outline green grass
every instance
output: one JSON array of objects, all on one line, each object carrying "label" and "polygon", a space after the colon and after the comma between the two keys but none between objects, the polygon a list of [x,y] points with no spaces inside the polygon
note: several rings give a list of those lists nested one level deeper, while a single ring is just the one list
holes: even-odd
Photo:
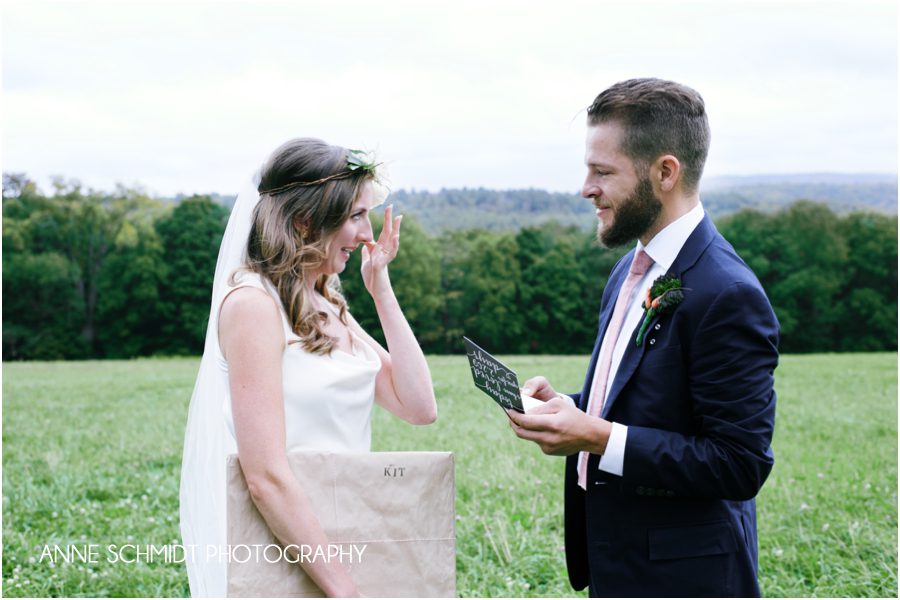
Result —
[{"label": "green grass", "polygon": [[897,449],[897,354],[786,356],[776,373],[776,389],[779,393],[774,447],[777,465],[758,498],[760,546],[760,583],[765,596],[897,597]]},{"label": "green grass", "polygon": [[[198,364],[196,359],[59,363],[6,363],[3,367],[3,595],[8,596],[185,596],[188,591],[183,565],[168,563],[109,564],[105,552],[106,544],[166,544],[178,541],[178,475],[186,410]],[[765,596],[897,596],[897,354],[890,354],[784,356],[775,377],[779,398],[775,442],[776,466],[758,499],[761,587]],[[501,411],[472,386],[465,357],[429,357],[440,407],[439,422],[427,427],[410,427],[378,409],[373,426],[375,450],[451,450],[456,456],[457,512],[457,589],[460,596],[573,596],[566,581],[562,536],[562,459],[543,456],[537,448],[514,437]],[[561,391],[580,388],[587,362],[586,357],[507,357],[505,361],[524,377],[545,373]],[[38,561],[44,544],[98,544],[102,554],[97,564],[56,565]]]}]

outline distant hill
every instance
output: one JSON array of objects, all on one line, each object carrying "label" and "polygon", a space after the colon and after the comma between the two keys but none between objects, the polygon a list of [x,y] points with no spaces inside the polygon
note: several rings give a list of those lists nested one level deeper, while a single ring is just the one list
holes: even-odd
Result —
[{"label": "distant hill", "polygon": [[[393,192],[388,200],[395,204],[395,213],[412,215],[428,232],[437,233],[446,230],[480,228],[495,230],[514,230],[551,221],[587,229],[594,228],[593,206],[578,194],[555,193],[537,189],[507,190],[490,190],[482,188],[461,188],[432,192],[401,189]],[[881,174],[841,174],[825,173],[712,177],[702,181],[701,198],[707,211],[715,218],[745,208],[774,211],[800,199],[823,202],[837,213],[843,214],[857,210],[867,210],[896,214],[898,209],[897,175]],[[234,196],[213,195],[214,200],[230,208],[234,201]]]},{"label": "distant hill", "polygon": [[865,174],[819,174],[762,175],[733,177],[715,177],[703,182],[701,188],[701,197],[710,212],[715,216],[746,208],[753,208],[766,211],[775,210],[799,199],[823,202],[837,213],[842,214],[856,210],[872,210],[895,214],[898,207],[897,175]]},{"label": "distant hill", "polygon": [[592,206],[585,199],[573,194],[553,193],[538,189],[510,190],[500,191],[481,188],[473,189],[443,189],[438,192],[423,192],[400,190],[391,194],[388,201],[394,203],[396,214],[410,214],[429,232],[436,233],[441,231],[479,228],[493,230],[515,230],[553,220],[564,225],[573,225],[586,228],[591,226]]},{"label": "distant hill", "polygon": [[[594,228],[593,206],[578,194],[553,193],[535,189],[498,191],[480,188],[443,190],[437,192],[397,191],[390,196],[397,212],[412,214],[430,232],[452,229],[484,228],[510,230],[554,220],[565,225],[573,225],[587,229]],[[896,214],[898,206],[898,188],[895,175],[795,174],[712,178],[701,187],[701,198],[705,208],[715,218],[746,208],[774,211],[801,199],[822,202],[841,215],[856,210],[868,210]]]}]

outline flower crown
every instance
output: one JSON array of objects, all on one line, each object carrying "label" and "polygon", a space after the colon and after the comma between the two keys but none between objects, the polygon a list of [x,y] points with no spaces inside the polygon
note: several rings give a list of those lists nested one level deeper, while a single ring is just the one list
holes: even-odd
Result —
[{"label": "flower crown", "polygon": [[277,187],[266,190],[259,191],[260,194],[270,194],[279,193],[297,187],[304,187],[322,184],[328,181],[348,178],[361,170],[375,176],[377,167],[383,163],[376,163],[370,153],[362,150],[354,149],[349,149],[347,157],[347,165],[346,170],[312,181],[305,181],[293,182]]}]

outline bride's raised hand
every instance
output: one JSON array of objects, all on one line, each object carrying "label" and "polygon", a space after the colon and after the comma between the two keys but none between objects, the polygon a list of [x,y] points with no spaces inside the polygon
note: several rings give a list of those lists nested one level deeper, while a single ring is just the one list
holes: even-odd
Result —
[{"label": "bride's raised hand", "polygon": [[361,273],[365,285],[370,294],[374,296],[390,288],[387,265],[396,257],[399,247],[399,240],[402,215],[393,218],[393,204],[385,208],[384,224],[376,242],[364,242],[362,253]]}]

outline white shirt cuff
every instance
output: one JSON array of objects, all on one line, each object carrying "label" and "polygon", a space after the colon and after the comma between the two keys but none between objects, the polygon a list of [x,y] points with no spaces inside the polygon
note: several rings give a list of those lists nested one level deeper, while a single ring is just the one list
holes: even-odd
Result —
[{"label": "white shirt cuff", "polygon": [[601,455],[598,468],[606,472],[619,476],[623,476],[624,456],[628,427],[614,422],[613,421],[611,431],[604,454]]}]

